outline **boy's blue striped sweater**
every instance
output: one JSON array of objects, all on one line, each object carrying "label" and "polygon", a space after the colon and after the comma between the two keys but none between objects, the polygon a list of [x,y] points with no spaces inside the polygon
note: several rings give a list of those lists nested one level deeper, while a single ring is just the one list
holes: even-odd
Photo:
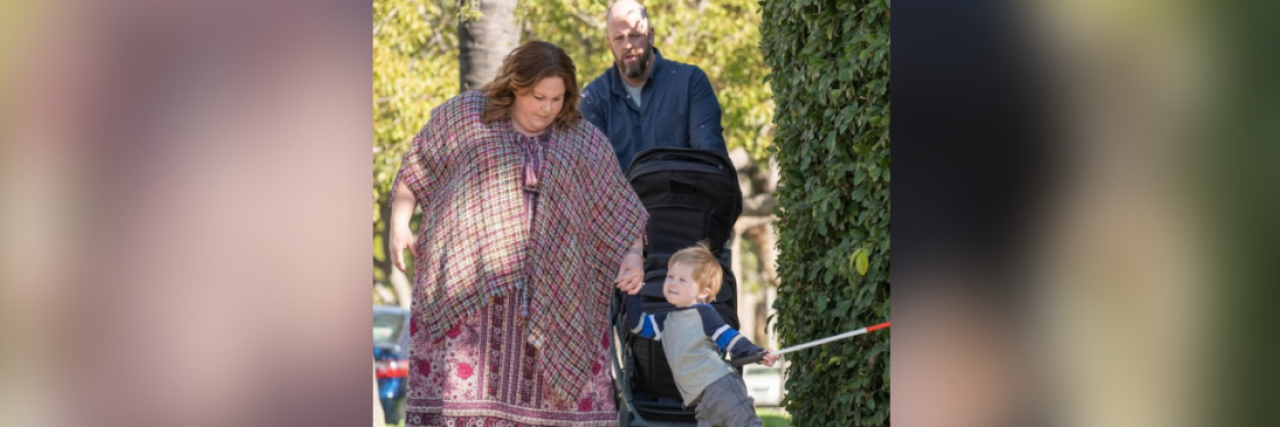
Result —
[{"label": "boy's blue striped sweater", "polygon": [[725,375],[737,372],[722,358],[721,353],[727,353],[736,359],[764,351],[724,322],[720,315],[710,305],[700,304],[656,314],[643,313],[640,296],[627,295],[625,301],[628,328],[639,337],[662,341],[664,352],[686,405],[695,403],[706,386]]}]

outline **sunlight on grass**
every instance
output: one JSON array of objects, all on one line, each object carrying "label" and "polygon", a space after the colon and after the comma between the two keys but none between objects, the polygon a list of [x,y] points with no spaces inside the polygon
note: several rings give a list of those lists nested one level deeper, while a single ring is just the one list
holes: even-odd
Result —
[{"label": "sunlight on grass", "polygon": [[764,427],[787,427],[791,426],[791,420],[789,414],[784,411],[786,410],[769,408],[770,409],[760,408],[756,409],[757,414],[761,419]]}]

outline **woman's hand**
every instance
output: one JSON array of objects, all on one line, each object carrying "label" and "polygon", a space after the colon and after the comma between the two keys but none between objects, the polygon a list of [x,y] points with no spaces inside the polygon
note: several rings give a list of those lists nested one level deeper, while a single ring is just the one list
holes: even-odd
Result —
[{"label": "woman's hand", "polygon": [[416,261],[418,257],[416,245],[416,237],[411,228],[410,224],[416,201],[413,194],[404,182],[399,182],[394,189],[395,193],[395,198],[392,204],[392,209],[389,226],[391,230],[388,242],[388,256],[396,268],[407,273],[403,259],[403,251],[408,248]]},{"label": "woman's hand", "polygon": [[403,252],[407,248],[416,260],[418,256],[416,245],[416,237],[408,225],[394,227],[390,233],[389,246],[389,252],[393,261],[394,266],[401,271],[407,273],[403,257]]},{"label": "woman's hand", "polygon": [[636,249],[631,249],[623,259],[619,269],[618,275],[615,279],[615,283],[620,290],[631,295],[637,294],[640,290],[643,284],[643,260],[640,251]]}]

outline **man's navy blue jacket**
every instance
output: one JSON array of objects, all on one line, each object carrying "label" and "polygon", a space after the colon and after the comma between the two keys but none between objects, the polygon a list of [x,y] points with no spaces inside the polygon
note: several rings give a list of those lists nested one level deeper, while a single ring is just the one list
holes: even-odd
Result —
[{"label": "man's navy blue jacket", "polygon": [[650,76],[642,90],[642,107],[637,107],[630,99],[616,66],[611,67],[590,83],[583,90],[580,110],[583,117],[603,132],[611,141],[623,172],[627,169],[636,153],[655,147],[688,147],[712,150],[727,155],[721,124],[721,109],[713,89],[705,73],[698,67],[664,59],[655,47],[655,60]]}]

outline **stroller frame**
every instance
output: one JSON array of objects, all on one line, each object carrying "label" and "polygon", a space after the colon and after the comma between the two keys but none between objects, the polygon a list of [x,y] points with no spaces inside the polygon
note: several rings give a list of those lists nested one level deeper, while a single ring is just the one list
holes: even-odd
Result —
[{"label": "stroller frame", "polygon": [[[704,150],[665,147],[647,150],[637,154],[625,174],[634,187],[643,177],[650,186],[636,188],[652,215],[655,208],[668,208],[672,200],[661,194],[666,185],[671,185],[668,191],[688,197],[698,186],[698,192],[708,190],[715,201],[701,230],[707,235],[695,236],[689,242],[704,238],[711,239],[713,247],[727,238],[725,227],[731,229],[742,208],[736,172],[731,161],[722,154]],[[672,397],[663,392],[658,396],[647,395],[655,387],[653,373],[661,373],[653,363],[652,352],[643,364],[637,358],[636,339],[626,325],[622,293],[615,289],[610,300],[610,356],[617,400],[619,426],[625,427],[690,427],[695,425],[693,407],[686,408],[678,396]],[[675,249],[671,237],[689,237],[692,230],[683,227],[651,222],[646,254],[654,256],[646,262],[645,282],[648,289],[665,278],[665,260]],[[736,297],[730,288],[725,287],[717,297],[717,310],[736,328]],[[736,280],[726,266],[726,284],[736,290]],[[646,308],[646,312],[653,314],[669,310],[675,307]],[[696,174],[708,174],[707,187],[702,187]],[[684,162],[670,170],[660,162]],[[646,305],[658,304],[652,300],[659,297],[650,291]],[[651,205],[644,193],[654,197],[656,205]],[[668,175],[650,175],[670,172],[670,182],[666,181]],[[646,381],[634,376],[646,373]],[[653,352],[655,346],[641,346]],[[654,177],[661,177],[658,183],[653,182]],[[648,366],[643,371],[636,370]]]},{"label": "stroller frame", "polygon": [[[628,344],[633,336],[626,326],[625,314],[622,310],[622,300],[624,296],[620,291],[614,290],[609,311],[611,320],[610,337],[610,358],[614,376],[614,383],[618,399],[619,427],[688,427],[695,424],[690,422],[667,420],[647,419],[640,413],[647,413],[658,417],[669,418],[678,417],[692,419],[695,413],[692,407],[686,408],[681,401],[670,401],[643,399],[638,399],[632,388],[631,373],[624,366],[634,364],[633,348]],[[740,375],[744,371],[742,367],[736,366]]]}]

